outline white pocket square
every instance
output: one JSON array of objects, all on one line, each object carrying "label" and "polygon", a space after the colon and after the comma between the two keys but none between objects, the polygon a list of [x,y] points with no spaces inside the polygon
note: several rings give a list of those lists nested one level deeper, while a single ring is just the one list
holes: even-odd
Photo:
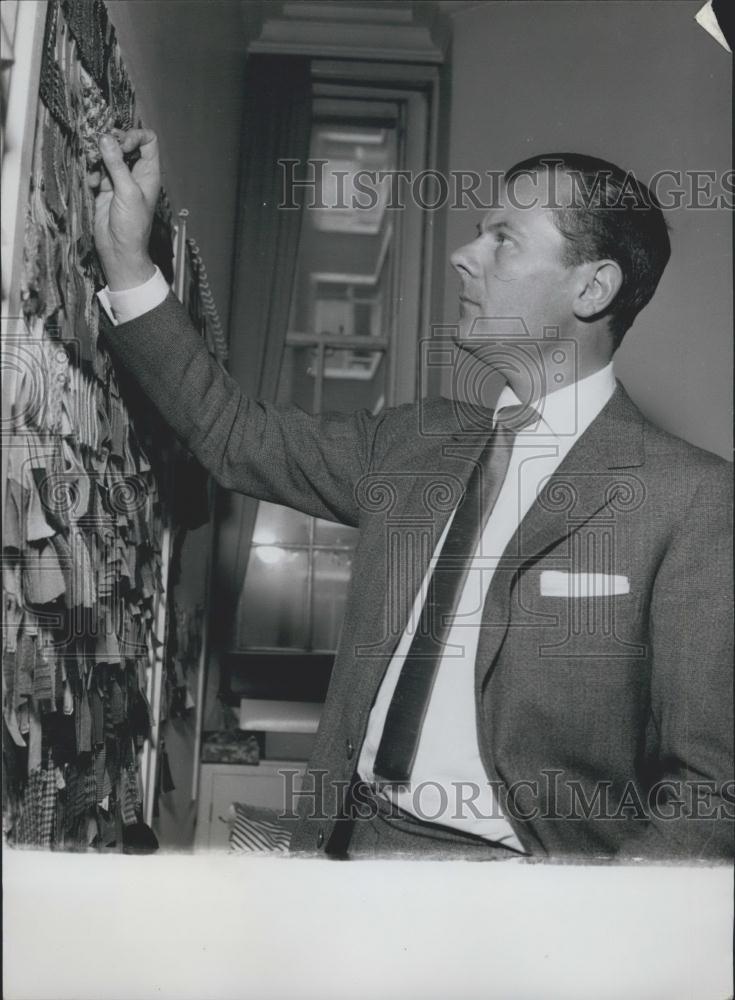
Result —
[{"label": "white pocket square", "polygon": [[574,599],[579,598],[607,597],[627,594],[631,591],[628,576],[599,573],[569,573],[561,571],[543,570],[540,576],[540,592],[542,596],[559,597]]}]

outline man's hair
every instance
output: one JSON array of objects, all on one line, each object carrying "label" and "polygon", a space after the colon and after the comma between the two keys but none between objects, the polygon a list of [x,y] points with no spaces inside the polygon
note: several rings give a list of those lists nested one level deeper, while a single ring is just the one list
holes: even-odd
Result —
[{"label": "man's hair", "polygon": [[507,183],[521,176],[559,170],[570,177],[572,185],[571,203],[562,203],[558,193],[550,203],[556,226],[566,240],[565,266],[606,259],[616,261],[622,270],[622,284],[616,296],[603,315],[607,314],[616,349],[639,312],[651,299],[670,256],[671,249],[667,225],[659,203],[653,193],[630,173],[607,161],[582,154],[558,153],[538,155],[515,164],[504,174]]}]

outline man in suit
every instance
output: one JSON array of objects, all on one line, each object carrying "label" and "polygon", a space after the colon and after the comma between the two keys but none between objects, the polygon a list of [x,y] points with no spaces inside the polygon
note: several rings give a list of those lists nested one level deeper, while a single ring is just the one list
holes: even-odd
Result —
[{"label": "man in suit", "polygon": [[[611,357],[636,315],[652,296],[670,254],[665,220],[651,193],[614,165],[570,153],[523,162],[508,172],[498,205],[482,221],[475,238],[451,257],[462,282],[457,343],[471,384],[501,370],[507,383],[493,409],[436,398],[382,412],[314,416],[248,399],[212,360],[146,253],[160,178],[154,133],[142,130],[100,143],[106,170],[96,202],[96,241],[109,284],[100,296],[112,320],[107,342],[186,444],[224,487],[361,528],[343,630],[312,759],[298,801],[292,849],[341,856],[409,855],[485,858],[537,857],[722,859],[732,855],[733,781],[729,466],[725,462],[657,429],[642,416],[613,376]],[[122,157],[135,148],[142,154],[131,174]]]}]

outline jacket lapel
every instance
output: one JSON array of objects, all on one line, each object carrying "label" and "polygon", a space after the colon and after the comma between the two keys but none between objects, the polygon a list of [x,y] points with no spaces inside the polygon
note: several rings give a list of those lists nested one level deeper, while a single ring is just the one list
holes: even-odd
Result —
[{"label": "jacket lapel", "polygon": [[621,471],[644,465],[643,418],[619,382],[607,405],[578,440],[540,491],[536,500],[511,539],[500,560],[487,594],[483,612],[483,623],[476,659],[476,681],[480,687],[487,677],[507,632],[511,595],[519,573],[584,525],[630,504],[640,482],[633,474]]}]

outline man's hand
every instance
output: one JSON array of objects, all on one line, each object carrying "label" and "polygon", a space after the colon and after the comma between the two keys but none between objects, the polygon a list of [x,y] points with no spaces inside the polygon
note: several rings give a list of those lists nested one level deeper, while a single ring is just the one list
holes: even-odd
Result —
[{"label": "man's hand", "polygon": [[[94,226],[95,242],[110,289],[114,291],[136,287],[151,278],[155,269],[148,253],[148,248],[153,218],[160,187],[160,171],[157,136],[153,131],[146,129],[134,129],[101,137],[100,147],[105,169],[103,174],[91,174],[88,181],[92,187],[99,185],[95,200],[95,217]],[[140,156],[131,171],[122,157],[136,150],[140,150]]]}]

